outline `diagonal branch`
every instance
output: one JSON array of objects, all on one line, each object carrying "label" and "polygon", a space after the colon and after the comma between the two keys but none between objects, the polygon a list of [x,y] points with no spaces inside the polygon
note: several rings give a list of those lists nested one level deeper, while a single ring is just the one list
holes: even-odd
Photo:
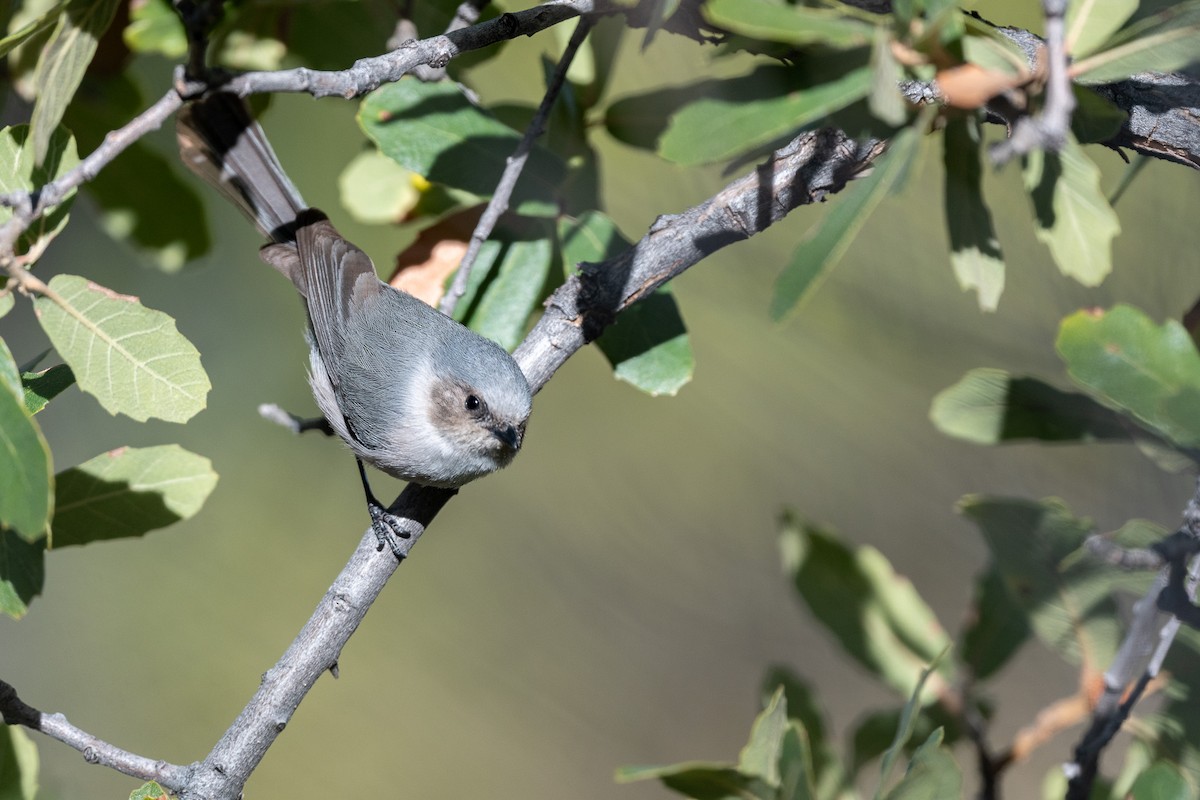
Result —
[{"label": "diagonal branch", "polygon": [[[757,234],[795,209],[839,190],[884,150],[881,141],[857,143],[838,130],[824,130],[801,135],[754,171],[732,182],[712,198],[677,215],[660,217],[638,243],[621,255],[600,264],[583,264],[581,271],[549,298],[546,311],[514,355],[535,391],[540,390],[569,357],[595,338],[620,312],[715,251]],[[205,760],[197,766],[186,795],[193,800],[233,800],[317,679],[331,666],[400,562],[389,552],[379,552],[374,532],[368,530],[350,559],[291,646],[275,666],[265,674],[257,692]],[[404,542],[406,556],[454,491],[410,484],[388,509],[404,521],[410,535]]]},{"label": "diagonal branch", "polygon": [[451,288],[442,299],[439,308],[444,314],[451,315],[466,290],[472,269],[482,247],[502,215],[508,208],[511,197],[533,147],[534,141],[544,132],[547,119],[565,81],[567,72],[578,49],[582,45],[592,25],[590,17],[582,17],[559,62],[538,108],[515,151],[507,160],[505,168],[494,192],[471,235],[468,247],[457,270]]}]

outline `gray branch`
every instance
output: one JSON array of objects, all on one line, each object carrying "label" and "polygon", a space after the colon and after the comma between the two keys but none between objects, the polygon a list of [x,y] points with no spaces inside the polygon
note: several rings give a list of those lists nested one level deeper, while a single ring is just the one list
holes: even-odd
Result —
[{"label": "gray branch", "polygon": [[23,702],[13,687],[4,681],[0,681],[0,716],[7,725],[21,725],[40,732],[79,751],[88,763],[109,767],[123,774],[146,781],[154,780],[170,791],[177,791],[186,786],[189,768],[158,760],[153,760],[127,752],[74,726],[61,713],[47,714]]},{"label": "gray branch", "polygon": [[440,302],[440,311],[451,316],[468,285],[471,272],[484,243],[488,239],[503,213],[508,209],[510,200],[536,139],[544,132],[547,119],[565,81],[567,72],[578,49],[585,39],[592,25],[589,17],[582,17],[559,62],[538,108],[515,151],[507,160],[504,170],[493,194],[471,234],[467,250],[458,267],[451,287]]},{"label": "gray branch", "polygon": [[1068,58],[1065,45],[1065,17],[1067,6],[1066,0],[1043,0],[1046,37],[1046,87],[1045,102],[1040,114],[1020,117],[1009,138],[991,147],[991,158],[996,165],[1002,165],[1013,158],[1037,149],[1056,151],[1061,148],[1070,130],[1070,118],[1075,105],[1068,68]]},{"label": "gray branch", "polygon": [[[1067,800],[1087,800],[1098,773],[1100,757],[1128,717],[1149,683],[1158,676],[1180,625],[1180,619],[1195,615],[1196,577],[1200,570],[1200,558],[1194,557],[1200,535],[1200,485],[1200,480],[1184,514],[1184,523],[1180,530],[1155,546],[1152,557],[1146,551],[1136,550],[1121,554],[1112,546],[1099,547],[1089,541],[1092,550],[1101,554],[1110,562],[1127,568],[1140,569],[1170,563],[1169,568],[1159,571],[1147,593],[1133,606],[1133,618],[1117,653],[1104,675],[1104,691],[1093,712],[1091,724],[1075,748],[1073,761],[1063,766],[1069,781]],[[1187,582],[1178,589],[1179,599],[1171,600],[1172,571],[1181,576],[1180,563],[1191,558]]]}]

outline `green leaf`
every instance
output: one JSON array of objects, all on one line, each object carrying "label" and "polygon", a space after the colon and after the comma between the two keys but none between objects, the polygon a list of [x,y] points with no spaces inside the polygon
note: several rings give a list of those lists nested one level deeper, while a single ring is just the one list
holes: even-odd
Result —
[{"label": "green leaf", "polygon": [[595,342],[613,368],[615,377],[652,396],[673,396],[692,379],[695,365],[694,353],[677,303],[667,287],[661,287],[620,314],[612,325]]},{"label": "green leaf", "polygon": [[1079,82],[1085,84],[1098,84],[1115,82],[1143,72],[1172,72],[1194,62],[1200,46],[1200,2],[1192,1],[1171,6],[1124,29],[1103,44],[1100,51],[1077,61],[1071,66],[1071,75]]},{"label": "green leaf", "polygon": [[896,574],[881,552],[867,546],[851,549],[831,533],[785,517],[780,542],[784,564],[798,593],[820,623],[835,637],[849,656],[889,686],[907,696],[913,691],[926,664],[951,643],[949,637],[907,579]]},{"label": "green leaf", "polygon": [[815,783],[811,747],[808,735],[803,726],[796,720],[791,720],[785,730],[778,765],[780,779],[777,797],[781,800],[816,800],[821,796]]},{"label": "green leaf", "polygon": [[1055,344],[1073,379],[1104,404],[1126,411],[1176,444],[1200,445],[1200,357],[1186,330],[1172,319],[1159,326],[1134,307],[1119,305],[1107,312],[1097,310],[1077,312],[1063,321]]},{"label": "green leaf", "polygon": [[71,366],[82,390],[94,395],[110,414],[122,413],[140,422],[152,417],[182,423],[204,408],[211,385],[195,348],[176,328],[174,319],[163,313],[144,307],[136,298],[118,294],[78,276],[58,274],[48,284],[53,295],[38,298],[35,306],[41,325],[64,360]]},{"label": "green leaf", "polygon": [[863,768],[896,746],[897,732],[908,726],[911,730],[897,752],[912,753],[915,749],[914,739],[924,740],[944,723],[943,715],[937,713],[937,706],[930,706],[919,713],[906,715],[906,707],[871,712],[857,722],[850,736],[850,775],[855,778]]},{"label": "green leaf", "polygon": [[977,578],[974,596],[966,623],[961,635],[959,652],[962,662],[968,665],[974,678],[984,680],[998,672],[1019,649],[1031,633],[1025,614],[1009,592],[1000,571],[993,564]]},{"label": "green leaf", "polygon": [[1111,568],[1097,560],[1072,556],[1083,544],[1092,527],[1090,521],[1073,517],[1062,502],[1053,498],[1037,502],[1025,500],[969,496],[960,501],[959,510],[978,526],[991,552],[995,569],[1000,573],[1011,598],[1023,609],[1036,636],[1071,663],[1083,665],[1085,681],[1100,675],[1113,658],[1121,633],[1111,592],[1112,581]]},{"label": "green leaf", "polygon": [[[29,125],[17,125],[0,130],[0,193],[27,192],[45,185],[61,176],[78,165],[79,160],[74,139],[66,129],[58,128],[50,138],[48,155],[40,166],[35,164],[33,150],[29,142]],[[72,191],[62,203],[49,209],[24,232],[19,241],[20,252],[38,256],[66,224],[68,210],[74,197]],[[0,225],[12,218],[12,209],[0,205]]]},{"label": "green leaf", "polygon": [[853,183],[820,223],[810,229],[776,282],[770,309],[772,319],[781,320],[797,310],[801,301],[842,257],[870,215],[898,180],[917,148],[919,133],[916,126],[909,126],[897,133],[885,154],[875,162],[871,173]]},{"label": "green leaf", "polygon": [[1196,789],[1176,765],[1160,760],[1140,775],[1134,783],[1131,792],[1132,800],[1186,800],[1196,797]]},{"label": "green leaf", "polygon": [[900,126],[906,121],[910,106],[898,87],[904,76],[904,72],[893,50],[894,41],[886,28],[879,26],[875,31],[872,44],[871,59],[872,82],[868,98],[868,106],[872,114],[878,119],[891,126]]},{"label": "green leaf", "polygon": [[0,528],[11,528],[27,542],[35,541],[46,533],[51,512],[53,479],[50,450],[39,428],[25,404],[16,366],[6,345],[0,340],[0,447]]},{"label": "green leaf", "polygon": [[996,369],[976,369],[970,371],[957,383],[940,392],[934,399],[929,416],[937,429],[948,436],[977,444],[994,445],[1009,441],[1031,439],[1056,442],[1069,441],[1128,440],[1139,431],[1129,420],[1081,394],[1063,392],[1034,378],[1015,378],[1005,371]]},{"label": "green leaf", "polygon": [[44,583],[44,561],[46,542],[43,537],[31,542],[24,540],[15,531],[0,528],[0,612],[17,620],[25,615],[33,598],[41,593]]},{"label": "green leaf", "polygon": [[624,767],[617,770],[615,778],[618,783],[627,783],[650,779],[658,779],[669,789],[694,800],[776,800],[777,790],[756,777],[744,775],[732,766],[706,762],[687,762],[676,765],[662,766],[638,766]]},{"label": "green leaf", "polygon": [[4,316],[15,306],[14,295],[12,291],[0,291],[0,317]]},{"label": "green leaf", "polygon": [[342,203],[356,220],[369,224],[395,224],[401,222],[416,205],[421,195],[414,182],[415,175],[392,159],[375,149],[363,151],[354,157],[341,173],[338,180],[339,191]]},{"label": "green leaf", "polygon": [[1047,245],[1060,271],[1086,286],[1098,286],[1112,270],[1111,241],[1120,231],[1119,221],[1100,188],[1099,170],[1073,138],[1069,136],[1058,154],[1034,150],[1024,160],[1025,181],[1035,212],[1035,232],[1038,239]]},{"label": "green leaf", "polygon": [[57,128],[96,51],[100,38],[108,27],[121,0],[74,0],[60,16],[57,25],[39,59],[35,81],[37,96],[30,125],[35,164],[42,164],[51,151],[50,140]]},{"label": "green leaf", "polygon": [[1105,142],[1114,137],[1129,118],[1129,114],[1105,98],[1084,86],[1072,84],[1072,88],[1076,106],[1071,116],[1071,130],[1076,140],[1083,144]]},{"label": "green leaf", "polygon": [[[949,644],[929,666],[921,671],[908,701],[901,712],[900,718],[892,744],[884,754],[881,763],[881,781],[875,795],[876,800],[879,800],[883,787],[889,779],[895,760],[907,745],[916,727],[923,703],[921,699],[924,687],[927,681],[944,661],[946,655],[949,651]],[[941,732],[935,731],[940,742]]]},{"label": "green leaf", "polygon": [[[476,271],[488,274],[491,280],[483,289],[478,304],[473,304],[466,319],[468,325],[483,336],[497,342],[506,349],[512,350],[525,334],[529,319],[540,299],[552,266],[554,253],[549,222],[530,218],[523,220],[508,218],[504,230],[498,230],[491,240],[497,244],[486,262],[482,250],[473,270],[472,280]],[[465,295],[459,307],[463,307],[467,299]]]},{"label": "green leaf", "polygon": [[[801,736],[802,741],[793,741],[791,732],[785,736],[783,751],[780,760],[781,788],[780,797],[815,798],[832,797],[844,783],[841,757],[828,737],[824,715],[809,684],[785,666],[775,665],[769,668],[761,685],[764,704],[771,698],[776,690],[783,689],[788,715],[797,736]],[[793,794],[788,794],[789,786],[794,788]],[[799,768],[795,763],[798,758],[802,763]],[[793,747],[801,748],[801,752],[794,752]],[[802,774],[795,773],[801,767]]]},{"label": "green leaf", "polygon": [[1138,0],[1070,0],[1067,10],[1066,44],[1068,53],[1076,60],[1090,53],[1107,40],[1138,10]]},{"label": "green leaf", "polygon": [[12,50],[36,36],[52,29],[58,20],[59,16],[73,0],[60,0],[40,15],[17,30],[0,39],[0,57],[7,56]]},{"label": "green leaf", "polygon": [[[616,377],[653,396],[672,395],[690,381],[694,370],[694,356],[678,306],[667,287],[660,288],[623,312],[597,340],[597,345],[613,367]],[[629,249],[631,245],[620,233],[611,219],[597,211],[589,211],[575,219],[560,219],[558,232],[564,265],[569,275],[582,263],[599,263]]]},{"label": "green leaf", "polygon": [[178,60],[187,53],[187,36],[179,15],[174,12],[168,0],[144,0],[130,5],[130,22],[123,32],[123,38],[126,45],[131,51],[141,53],[157,53],[172,61]]},{"label": "green leaf", "polygon": [[[396,162],[434,182],[469,191],[481,198],[492,194],[508,159],[519,144],[520,135],[472,104],[452,82],[426,83],[410,78],[379,88],[365,98],[358,112],[359,125],[381,151]],[[535,145],[514,192],[512,204],[518,213],[542,216],[556,216],[558,188],[565,174],[565,167],[558,157]]]},{"label": "green leaf", "polygon": [[133,791],[129,796],[129,800],[170,800],[168,793],[156,781],[149,781]]},{"label": "green leaf", "polygon": [[832,9],[811,8],[797,5],[778,5],[755,0],[712,0],[704,6],[704,15],[713,23],[723,29],[752,38],[800,46],[814,44],[835,48],[847,48],[861,46],[870,42],[875,26],[857,19],[845,16]]},{"label": "green leaf", "polygon": [[0,798],[7,800],[34,800],[38,789],[39,760],[36,745],[23,729],[15,725],[0,726]]},{"label": "green leaf", "polygon": [[1005,282],[1005,265],[990,213],[982,194],[982,172],[979,153],[980,135],[977,120],[966,117],[951,117],[944,132],[945,210],[951,245],[951,261],[960,288],[977,291],[980,309],[993,312],[997,307]]},{"label": "green leaf", "polygon": [[58,475],[51,544],[55,548],[97,541],[139,536],[195,515],[215,486],[218,478],[208,459],[189,452],[176,445],[162,445],[146,448],[121,448],[98,456]]},{"label": "green leaf", "polygon": [[945,800],[962,797],[962,775],[953,757],[941,744],[943,734],[939,728],[917,749],[904,777],[886,796],[887,800]]},{"label": "green leaf", "polygon": [[659,144],[659,153],[663,158],[687,166],[724,160],[773,141],[866,97],[871,88],[871,67],[862,66],[822,84],[783,95],[754,100],[742,98],[702,98],[686,106],[673,116]]},{"label": "green leaf", "polygon": [[21,375],[21,381],[23,385],[24,403],[30,414],[37,414],[56,396],[75,383],[75,378],[70,368],[63,363],[38,372],[26,372]]},{"label": "green leaf", "polygon": [[743,775],[759,777],[772,787],[780,784],[779,761],[788,724],[787,706],[782,687],[774,693],[753,724],[749,740],[740,753],[738,769]]}]

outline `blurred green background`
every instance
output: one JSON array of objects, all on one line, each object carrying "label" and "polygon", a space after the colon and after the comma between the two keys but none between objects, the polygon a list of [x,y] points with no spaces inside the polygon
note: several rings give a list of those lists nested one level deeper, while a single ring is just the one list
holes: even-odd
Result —
[{"label": "blurred green background", "polygon": [[[341,679],[322,678],[247,786],[247,797],[401,796],[660,799],[668,793],[653,784],[615,786],[612,771],[622,764],[735,758],[758,708],[758,686],[768,664],[784,663],[813,682],[839,736],[863,712],[896,704],[893,697],[845,660],[799,607],[779,566],[776,519],[784,505],[883,551],[956,630],[985,552],[975,530],[952,510],[966,492],[1058,497],[1106,531],[1135,516],[1174,526],[1191,491],[1191,476],[1166,475],[1128,446],[977,448],[941,437],[926,417],[932,396],[975,366],[1001,367],[1066,385],[1052,345],[1059,320],[1079,307],[1129,301],[1158,319],[1179,318],[1200,294],[1200,188],[1192,171],[1151,163],[1117,206],[1124,231],[1115,244],[1115,273],[1091,291],[1060,277],[1033,233],[1017,167],[987,174],[986,187],[1008,263],[1008,284],[997,314],[983,314],[952,278],[943,220],[940,155],[932,141],[904,195],[884,202],[837,269],[791,323],[777,327],[766,318],[772,282],[794,244],[824,209],[805,207],[762,236],[718,253],[674,282],[696,353],[696,378],[675,398],[652,399],[615,380],[591,347],[575,357],[537,397],[525,450],[510,469],[464,490],[441,514],[341,656]],[[212,459],[222,479],[203,511],[194,520],[143,538],[51,552],[45,591],[22,622],[0,619],[0,675],[32,703],[131,751],[183,764],[204,757],[310,613],[368,524],[352,460],[335,441],[290,436],[257,416],[262,401],[309,413],[300,305],[285,282],[256,260],[257,235],[234,211],[205,192],[216,247],[199,264],[173,277],[142,267],[129,250],[97,233],[86,198],[38,270],[78,272],[171,314],[200,350],[214,384],[209,408],[186,427],[113,419],[78,391],[57,399],[40,417],[60,469],[119,445],[177,442]],[[362,145],[351,102],[279,96],[262,121],[304,196],[384,265],[399,246],[395,231],[355,225],[339,207],[336,176]],[[717,169],[684,171],[597,133],[608,211],[630,238],[638,239],[658,214],[679,211],[708,197],[729,179]],[[1075,690],[1074,672],[1032,643],[998,679],[993,743],[1001,746],[1045,704]],[[662,34],[643,52],[640,33],[626,40],[610,97],[686,82],[711,71],[711,50]],[[469,77],[487,103],[536,98],[542,82],[538,56],[563,39],[548,35],[516,42]],[[125,797],[137,782],[87,764],[73,751],[37,736],[48,797]],[[1013,769],[1011,795],[1026,797],[1074,741],[1067,735]],[[47,346],[23,302],[0,326],[19,362]],[[979,4],[986,17],[1036,27],[1037,2]],[[1111,190],[1126,167],[1115,153],[1089,146]],[[142,70],[150,97],[167,86],[169,67],[159,61]],[[401,485],[375,474],[379,496],[390,498]],[[170,130],[153,139],[169,153]]]}]

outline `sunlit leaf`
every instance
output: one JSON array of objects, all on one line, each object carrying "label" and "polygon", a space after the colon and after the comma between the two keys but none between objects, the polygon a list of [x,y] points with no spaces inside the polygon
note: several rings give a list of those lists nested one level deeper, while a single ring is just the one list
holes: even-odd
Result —
[{"label": "sunlit leaf", "polygon": [[1067,10],[1066,46],[1069,54],[1076,60],[1092,52],[1114,34],[1132,15],[1138,8],[1138,0],[1070,0]]},{"label": "sunlit leaf", "polygon": [[[365,98],[358,113],[359,124],[384,154],[403,166],[434,182],[469,191],[482,198],[492,194],[509,158],[520,141],[520,134],[499,122],[470,102],[453,82],[427,83],[407,78],[380,88]],[[557,157],[535,145],[514,192],[512,204],[518,213],[544,216],[557,214],[558,188],[565,174],[565,167]]]},{"label": "sunlit leaf", "polygon": [[0,39],[0,57],[4,57],[15,48],[39,34],[44,33],[52,29],[57,22],[59,16],[73,0],[59,0],[59,1],[19,29],[7,35]]},{"label": "sunlit leaf", "polygon": [[798,308],[800,303],[842,257],[870,215],[903,174],[918,145],[920,136],[917,126],[909,126],[899,131],[892,140],[886,153],[874,163],[870,174],[855,181],[833,200],[834,205],[822,221],[807,233],[776,281],[770,312],[773,319],[782,320]]},{"label": "sunlit leaf", "polygon": [[10,528],[28,543],[45,535],[51,512],[53,483],[50,451],[39,427],[26,407],[16,365],[6,345],[0,340],[0,413],[0,528]]},{"label": "sunlit leaf", "polygon": [[37,794],[38,784],[39,758],[35,744],[22,727],[15,725],[0,726],[0,798],[7,800],[33,800]]},{"label": "sunlit leaf", "polygon": [[52,527],[51,543],[54,548],[112,539],[138,536],[196,515],[218,481],[209,459],[187,451],[176,445],[161,445],[147,448],[122,448],[98,456],[57,475],[56,505]]},{"label": "sunlit leaf", "polygon": [[420,192],[414,182],[414,174],[377,150],[372,149],[363,151],[353,158],[339,176],[338,183],[342,204],[358,221],[370,224],[394,224],[400,222],[416,205],[420,197]]},{"label": "sunlit leaf", "polygon": [[[907,702],[901,712],[892,744],[882,756],[880,768],[881,778],[879,788],[875,794],[876,800],[880,798],[883,788],[889,781],[893,766],[897,758],[907,747],[918,724],[918,719],[921,715],[921,710],[925,703],[922,699],[927,681],[935,675],[950,649],[949,644],[928,666],[921,670]],[[939,742],[941,738],[941,731],[935,731]]]},{"label": "sunlit leaf", "polygon": [[56,27],[39,58],[36,77],[37,97],[31,120],[31,140],[35,164],[43,164],[52,150],[50,142],[97,48],[100,38],[109,26],[120,0],[77,0],[69,5],[59,17]]},{"label": "sunlit leaf", "polygon": [[164,313],[144,307],[136,298],[118,294],[78,276],[59,274],[48,283],[52,294],[35,301],[40,323],[62,358],[70,365],[82,389],[95,396],[110,414],[122,413],[140,421],[153,417],[182,423],[205,407],[210,384],[195,347],[176,329],[174,320]]},{"label": "sunlit leaf", "polygon": [[124,43],[134,52],[150,52],[157,53],[171,60],[177,60],[187,53],[187,36],[180,17],[174,10],[168,0],[143,0],[130,4],[130,22],[123,32]]},{"label": "sunlit leaf", "polygon": [[871,67],[863,66],[816,86],[782,95],[754,100],[739,98],[703,98],[686,106],[673,116],[659,143],[659,152],[664,158],[686,166],[723,160],[772,141],[862,99],[871,90]]},{"label": "sunlit leaf", "polygon": [[1127,419],[1083,395],[1064,392],[1036,379],[1014,377],[1000,369],[972,369],[957,383],[939,393],[933,402],[929,416],[936,427],[948,436],[979,444],[992,445],[1010,441],[1032,439],[1051,441],[1127,440],[1137,432]]},{"label": "sunlit leaf", "polygon": [[776,786],[780,783],[779,762],[785,733],[788,727],[788,718],[786,701],[782,689],[778,689],[758,716],[753,724],[749,740],[740,753],[738,765],[738,769],[742,774],[760,777],[770,785]]},{"label": "sunlit leaf", "polygon": [[[35,165],[33,150],[29,141],[29,125],[17,125],[0,130],[0,193],[27,192],[41,187],[64,174],[78,165],[79,160],[74,139],[65,128],[55,130],[49,142],[47,156],[40,166]],[[20,252],[38,255],[67,223],[67,212],[75,195],[72,191],[62,203],[49,209],[22,234],[20,241]],[[0,205],[0,225],[12,218],[12,208]]]},{"label": "sunlit leaf", "polygon": [[[465,322],[480,334],[511,350],[518,344],[525,333],[530,317],[542,296],[554,259],[550,222],[529,218],[521,222],[511,218],[503,230],[498,230],[491,240],[492,247],[482,251],[473,269],[488,276],[477,303],[464,298],[471,304]],[[468,303],[459,302],[460,309]]]},{"label": "sunlit leaf", "polygon": [[900,126],[908,117],[909,105],[899,88],[904,72],[893,50],[894,42],[886,28],[880,27],[875,30],[872,44],[871,57],[872,82],[868,98],[868,107],[875,117],[891,126]]},{"label": "sunlit leaf", "polygon": [[1099,310],[1077,312],[1063,321],[1056,344],[1072,378],[1105,404],[1124,410],[1177,444],[1200,445],[1200,356],[1186,330],[1172,319],[1158,326],[1140,311],[1130,306],[1120,305],[1106,312]]},{"label": "sunlit leaf", "polygon": [[156,781],[149,781],[133,791],[129,796],[129,800],[170,800],[169,794]]},{"label": "sunlit leaf", "polygon": [[704,14],[714,24],[724,29],[747,37],[796,45],[821,44],[829,47],[842,48],[861,46],[870,42],[875,26],[858,19],[843,15],[832,9],[813,8],[797,5],[768,3],[761,0],[712,0],[704,5]]},{"label": "sunlit leaf", "polygon": [[1159,13],[1141,20],[1120,32],[1102,45],[1100,51],[1077,61],[1071,67],[1071,74],[1079,83],[1094,84],[1115,82],[1143,72],[1171,72],[1196,61],[1200,46],[1200,2],[1192,0],[1168,7]]},{"label": "sunlit leaf", "polygon": [[965,290],[976,290],[981,310],[992,311],[996,309],[1004,286],[1005,265],[990,213],[982,195],[982,172],[979,153],[980,135],[977,122],[973,118],[953,117],[948,121],[944,135],[945,194],[945,211],[951,246],[951,260],[958,283]]},{"label": "sunlit leaf", "polygon": [[1086,286],[1098,286],[1112,270],[1111,241],[1120,231],[1120,223],[1100,188],[1099,170],[1073,138],[1069,136],[1058,153],[1035,150],[1025,158],[1025,182],[1035,211],[1035,235],[1048,247],[1060,271]]}]

